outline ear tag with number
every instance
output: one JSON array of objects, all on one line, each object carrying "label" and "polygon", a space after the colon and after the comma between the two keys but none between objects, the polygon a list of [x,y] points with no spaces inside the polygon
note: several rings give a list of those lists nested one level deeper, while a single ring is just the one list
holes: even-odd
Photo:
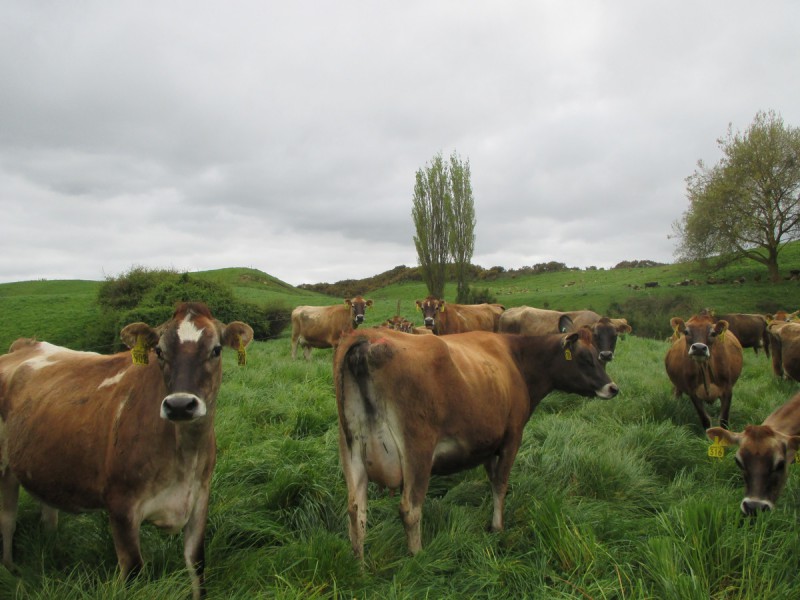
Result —
[{"label": "ear tag with number", "polygon": [[246,349],[242,341],[241,335],[239,338],[239,345],[237,351],[238,365],[242,366],[246,365],[247,360],[246,353]]},{"label": "ear tag with number", "polygon": [[143,335],[138,335],[137,340],[134,346],[131,350],[133,364],[140,365],[148,365],[148,349]]},{"label": "ear tag with number", "polygon": [[722,459],[725,454],[725,447],[730,444],[725,440],[715,436],[714,441],[708,449],[708,456],[713,458]]},{"label": "ear tag with number", "polygon": [[568,347],[565,351],[564,355],[566,360],[569,361],[573,360],[572,359],[572,354],[569,348]]}]

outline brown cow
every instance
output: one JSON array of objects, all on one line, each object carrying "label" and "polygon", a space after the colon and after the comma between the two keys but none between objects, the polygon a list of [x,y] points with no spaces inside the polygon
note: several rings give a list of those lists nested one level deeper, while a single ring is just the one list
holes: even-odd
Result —
[{"label": "brown cow", "polygon": [[800,381],[800,322],[773,321],[767,326],[772,354],[772,365],[773,371],[776,376]]},{"label": "brown cow", "polygon": [[730,314],[718,315],[714,316],[715,321],[724,320],[728,322],[728,330],[736,336],[743,348],[752,348],[757,355],[760,348],[764,348],[765,353],[769,358],[770,354],[770,349],[769,338],[767,332],[767,320],[765,316],[758,314],[728,313]]},{"label": "brown cow", "polygon": [[739,446],[735,459],[745,478],[745,496],[739,508],[746,515],[753,515],[760,511],[772,510],[785,484],[788,473],[788,465],[793,461],[800,444],[800,394],[797,394],[767,417],[761,425],[749,425],[740,433],[732,432],[719,428],[711,428],[706,431],[708,436],[712,441],[716,437],[730,444]]},{"label": "brown cow", "polygon": [[540,400],[555,389],[587,396],[614,397],[619,391],[601,365],[587,328],[571,334],[538,337],[477,332],[443,336],[412,336],[383,329],[367,329],[344,338],[334,355],[334,376],[338,409],[340,458],[348,490],[349,533],[353,551],[362,561],[367,512],[367,484],[369,480],[392,490],[402,488],[400,512],[406,532],[409,551],[413,554],[421,549],[420,516],[431,475],[457,472],[483,464],[491,482],[494,506],[491,528],[496,531],[503,529],[503,509],[510,471],[521,442],[524,427]]},{"label": "brown cow", "polygon": [[121,331],[121,338],[133,351],[108,356],[75,351],[32,340],[18,340],[0,360],[0,487],[3,496],[0,517],[4,565],[12,566],[12,545],[20,484],[49,508],[44,514],[54,526],[58,509],[73,512],[104,509],[109,513],[112,535],[122,576],[130,577],[142,568],[139,532],[141,523],[146,520],[175,532],[184,530],[184,558],[191,575],[195,598],[204,593],[204,540],[211,478],[216,456],[214,418],[222,371],[220,354],[224,345],[243,352],[253,335],[251,327],[238,321],[225,325],[214,319],[205,305],[186,302],[178,307],[172,319],[155,329],[143,323],[130,324]]},{"label": "brown cow", "polygon": [[607,363],[613,359],[616,344],[619,334],[631,333],[632,329],[625,319],[613,319],[602,317],[595,312],[586,310],[582,311],[562,312],[524,306],[508,308],[501,316],[499,322],[499,332],[518,333],[528,335],[541,335],[562,332],[572,332],[583,326],[589,327],[594,332],[594,340],[599,352],[601,361]]},{"label": "brown cow", "polygon": [[478,331],[498,332],[499,319],[505,308],[499,304],[486,304],[468,305],[451,303],[447,303],[442,299],[438,299],[433,296],[428,296],[423,301],[416,300],[417,310],[422,311],[425,327],[432,330],[434,334],[440,335]]},{"label": "brown cow", "polygon": [[671,325],[677,337],[673,342],[665,357],[665,365],[667,373],[674,386],[675,397],[685,393],[691,398],[704,429],[710,428],[710,419],[704,408],[703,402],[712,402],[719,397],[721,403],[720,416],[720,425],[727,430],[733,388],[741,372],[743,363],[742,348],[736,337],[727,332],[727,322],[723,320],[715,322],[709,314],[697,314],[685,323],[682,318],[672,317]]},{"label": "brown cow", "polygon": [[291,316],[292,326],[291,351],[292,360],[296,359],[298,342],[303,349],[303,353],[306,360],[310,360],[311,348],[321,349],[335,347],[343,333],[351,331],[363,323],[366,308],[373,306],[373,300],[366,300],[359,295],[351,299],[345,299],[343,304],[330,306],[298,306],[292,312]]}]

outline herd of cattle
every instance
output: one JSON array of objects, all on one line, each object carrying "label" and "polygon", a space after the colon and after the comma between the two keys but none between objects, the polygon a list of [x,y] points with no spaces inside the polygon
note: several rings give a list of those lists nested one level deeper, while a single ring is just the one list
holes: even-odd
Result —
[{"label": "herd of cattle", "polygon": [[[400,513],[411,554],[421,550],[420,517],[431,475],[456,472],[482,464],[488,474],[493,498],[492,530],[501,530],[509,476],[527,423],[539,402],[554,389],[589,397],[612,398],[620,391],[605,370],[613,358],[618,336],[632,331],[626,320],[605,318],[591,311],[560,312],[529,307],[505,308],[499,304],[460,305],[429,297],[416,303],[424,324],[418,327],[398,316],[377,327],[358,329],[371,302],[359,296],[332,307],[298,306],[292,313],[291,356],[301,346],[307,360],[312,348],[334,348],[333,373],[338,414],[340,459],[348,491],[349,534],[355,556],[363,559],[369,480],[400,494]],[[17,340],[0,360],[0,529],[3,541],[3,563],[10,568],[20,485],[42,503],[42,519],[49,528],[57,524],[57,511],[107,510],[121,575],[129,578],[143,567],[138,530],[143,520],[184,534],[184,556],[196,598],[204,594],[204,541],[211,479],[216,457],[214,422],[224,346],[237,350],[241,362],[254,330],[242,321],[222,324],[201,303],[182,303],[169,321],[155,328],[139,322],[126,326],[120,336],[132,351],[108,356],[71,350],[28,339]],[[765,350],[777,375],[800,381],[800,325],[796,314],[716,316],[705,310],[688,320],[672,318],[674,334],[665,358],[666,371],[678,396],[685,393],[692,401],[709,438],[739,447],[735,458],[744,475],[747,492],[740,509],[747,515],[774,507],[800,442],[800,394],[776,410],[760,425],[749,425],[741,434],[727,430],[732,391],[742,369],[742,347]],[[704,403],[721,401],[720,427],[712,427]]]}]

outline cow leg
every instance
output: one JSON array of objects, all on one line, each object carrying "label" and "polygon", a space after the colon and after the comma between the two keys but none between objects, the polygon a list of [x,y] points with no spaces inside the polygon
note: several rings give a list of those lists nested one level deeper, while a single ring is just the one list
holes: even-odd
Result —
[{"label": "cow leg", "polygon": [[52,507],[45,504],[41,504],[41,521],[46,531],[52,532],[56,530],[58,523],[58,509]]},{"label": "cow leg", "polygon": [[303,346],[303,352],[305,360],[310,361],[311,359],[311,350],[312,350],[311,346],[310,346],[306,344],[306,345]]},{"label": "cow leg", "polygon": [[19,483],[17,479],[7,466],[1,476],[0,474],[0,496],[2,496],[2,503],[0,507],[0,532],[3,538],[3,551],[2,562],[10,571],[15,569],[12,556],[12,545],[13,537],[16,527],[19,491]]},{"label": "cow leg", "polygon": [[484,463],[485,468],[491,484],[493,501],[493,513],[490,530],[495,532],[503,530],[504,524],[504,504],[507,491],[510,474],[518,449],[518,443],[512,447],[508,447],[502,448],[500,454],[493,457]]},{"label": "cow leg", "polygon": [[702,424],[703,430],[707,430],[711,426],[710,422],[710,418],[705,409],[704,402],[694,394],[690,394],[691,399]]},{"label": "cow leg", "polygon": [[724,429],[729,429],[728,425],[729,419],[729,415],[732,398],[732,389],[731,391],[721,396],[720,425]]},{"label": "cow leg", "polygon": [[143,561],[141,554],[139,530],[140,524],[140,518],[134,518],[130,507],[120,510],[109,509],[110,522],[114,544],[122,577],[127,580],[133,577],[142,569]]},{"label": "cow leg", "polygon": [[292,360],[296,360],[297,350],[298,341],[297,339],[293,334],[291,342],[291,356]]},{"label": "cow leg", "polygon": [[430,479],[433,453],[432,449],[427,454],[428,460],[422,460],[419,454],[416,458],[410,457],[407,464],[415,465],[415,473],[403,473],[403,489],[399,509],[406,533],[409,552],[413,555],[417,554],[422,548],[421,533],[421,524],[422,510]]},{"label": "cow leg", "polygon": [[347,506],[349,521],[349,536],[353,553],[357,559],[364,561],[364,544],[366,532],[368,479],[361,454],[348,447],[344,433],[340,430],[340,459],[348,491],[348,502]]},{"label": "cow leg", "polygon": [[194,509],[183,531],[184,537],[184,558],[192,582],[193,596],[195,600],[205,596],[204,578],[205,562],[205,548],[204,543],[208,512],[209,490],[206,486],[196,503]]}]

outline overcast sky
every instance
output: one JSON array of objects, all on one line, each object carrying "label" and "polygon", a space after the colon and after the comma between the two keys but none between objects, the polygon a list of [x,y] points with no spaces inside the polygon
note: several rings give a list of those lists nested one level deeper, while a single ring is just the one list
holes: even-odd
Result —
[{"label": "overcast sky", "polygon": [[257,268],[294,285],[372,276],[401,264],[417,265],[411,210],[415,173],[440,152],[447,158],[454,150],[470,163],[477,224],[474,264],[512,268],[555,260],[577,267],[609,267],[623,260],[644,259],[673,262],[675,243],[667,237],[686,207],[685,180],[700,159],[714,165],[720,157],[717,141],[729,128],[745,131],[759,110],[776,110],[790,126],[800,126],[800,1],[778,1],[495,1],[288,1],[188,2],[3,0],[0,13],[0,282],[40,279],[100,279],[121,274],[135,265],[191,271],[240,266]]}]

